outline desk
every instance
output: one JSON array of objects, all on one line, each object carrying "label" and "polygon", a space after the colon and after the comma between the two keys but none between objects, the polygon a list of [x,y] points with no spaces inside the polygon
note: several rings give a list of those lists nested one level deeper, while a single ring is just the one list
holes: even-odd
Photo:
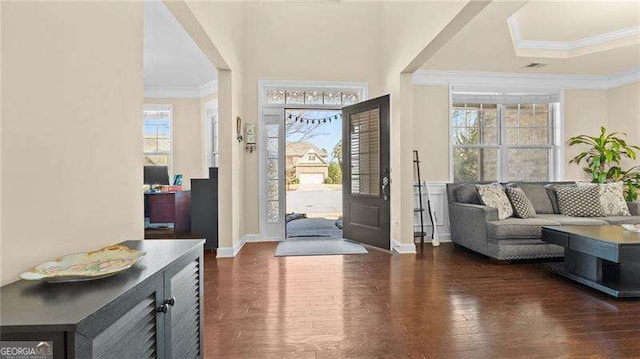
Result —
[{"label": "desk", "polygon": [[148,217],[151,223],[174,223],[174,233],[188,233],[191,229],[191,214],[190,210],[191,202],[191,191],[177,191],[175,192],[167,192],[145,193],[145,217]]}]

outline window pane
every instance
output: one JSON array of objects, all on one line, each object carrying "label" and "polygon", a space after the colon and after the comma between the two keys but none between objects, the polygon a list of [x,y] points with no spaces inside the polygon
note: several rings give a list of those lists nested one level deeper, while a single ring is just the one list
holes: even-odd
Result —
[{"label": "window pane", "polygon": [[158,152],[157,145],[157,140],[155,139],[144,139],[143,146],[143,150],[145,153],[150,152]]},{"label": "window pane", "polygon": [[304,101],[305,95],[304,91],[286,91],[286,100],[285,100],[287,104],[304,104]]},{"label": "window pane", "polygon": [[497,116],[497,105],[458,104],[454,105],[454,109],[452,113],[452,142],[459,145],[476,144],[499,144],[499,136]]},{"label": "window pane", "polygon": [[454,177],[454,182],[475,181],[496,181],[498,177],[498,149],[494,148],[455,148],[453,153]]},{"label": "window pane", "polygon": [[532,110],[521,110],[519,114],[519,127],[532,127],[533,125],[533,114]]},{"label": "window pane", "polygon": [[158,147],[157,151],[160,152],[169,152],[170,150],[170,141],[167,137],[166,139],[158,139],[157,144],[158,142]]},{"label": "window pane", "polygon": [[149,109],[143,111],[143,153],[145,165],[164,165],[169,166],[171,157],[170,155],[171,145],[171,110],[166,110]]},{"label": "window pane", "polygon": [[144,164],[147,165],[169,165],[169,155],[144,155]]},{"label": "window pane", "polygon": [[550,177],[549,172],[550,163],[549,162],[549,149],[508,149],[508,181],[548,181]]},{"label": "window pane", "polygon": [[157,127],[155,124],[151,124],[151,121],[145,121],[143,132],[144,137],[147,138],[155,138],[157,135]]},{"label": "window pane", "polygon": [[536,111],[534,121],[534,126],[539,127],[550,127],[549,112],[540,112]]}]

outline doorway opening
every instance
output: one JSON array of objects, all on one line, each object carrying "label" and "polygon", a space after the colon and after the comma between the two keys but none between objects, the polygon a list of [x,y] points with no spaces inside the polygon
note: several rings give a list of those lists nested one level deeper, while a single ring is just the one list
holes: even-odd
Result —
[{"label": "doorway opening", "polygon": [[285,131],[286,145],[285,150],[286,238],[342,238],[342,116],[340,110],[318,109],[301,109],[291,108],[285,110]]}]

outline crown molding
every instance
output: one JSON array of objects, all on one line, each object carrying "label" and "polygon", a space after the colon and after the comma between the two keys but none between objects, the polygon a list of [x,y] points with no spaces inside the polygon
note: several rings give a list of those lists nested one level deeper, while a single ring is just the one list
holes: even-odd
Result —
[{"label": "crown molding", "polygon": [[218,89],[218,82],[217,78],[215,79],[210,81],[198,87],[200,98],[203,98],[212,94],[217,93]]},{"label": "crown molding", "polygon": [[572,41],[552,41],[526,40],[522,39],[521,32],[518,23],[517,14],[512,14],[507,20],[513,41],[516,47],[520,49],[552,50],[563,51],[575,50],[586,47],[605,43],[628,37],[640,35],[640,26],[636,26],[624,29],[617,30]]},{"label": "crown molding", "polygon": [[151,86],[145,86],[144,93],[144,98],[170,98],[193,99],[200,99],[217,92],[217,78],[200,86],[195,87],[177,86],[173,87]]},{"label": "crown molding", "polygon": [[451,86],[460,91],[481,89],[485,91],[495,89],[501,92],[507,90],[512,91],[525,90],[529,92],[534,91],[544,93],[564,88],[569,89],[584,89],[605,90],[640,81],[640,65],[627,70],[609,75],[552,74],[513,73],[497,72],[446,71],[432,70],[419,70],[414,73],[413,81],[414,85],[431,86]]}]

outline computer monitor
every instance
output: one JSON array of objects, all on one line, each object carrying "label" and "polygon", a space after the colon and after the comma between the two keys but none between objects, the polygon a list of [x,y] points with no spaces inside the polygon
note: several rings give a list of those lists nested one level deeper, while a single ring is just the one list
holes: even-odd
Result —
[{"label": "computer monitor", "polygon": [[169,179],[168,166],[144,166],[144,184],[149,185],[169,185]]}]

